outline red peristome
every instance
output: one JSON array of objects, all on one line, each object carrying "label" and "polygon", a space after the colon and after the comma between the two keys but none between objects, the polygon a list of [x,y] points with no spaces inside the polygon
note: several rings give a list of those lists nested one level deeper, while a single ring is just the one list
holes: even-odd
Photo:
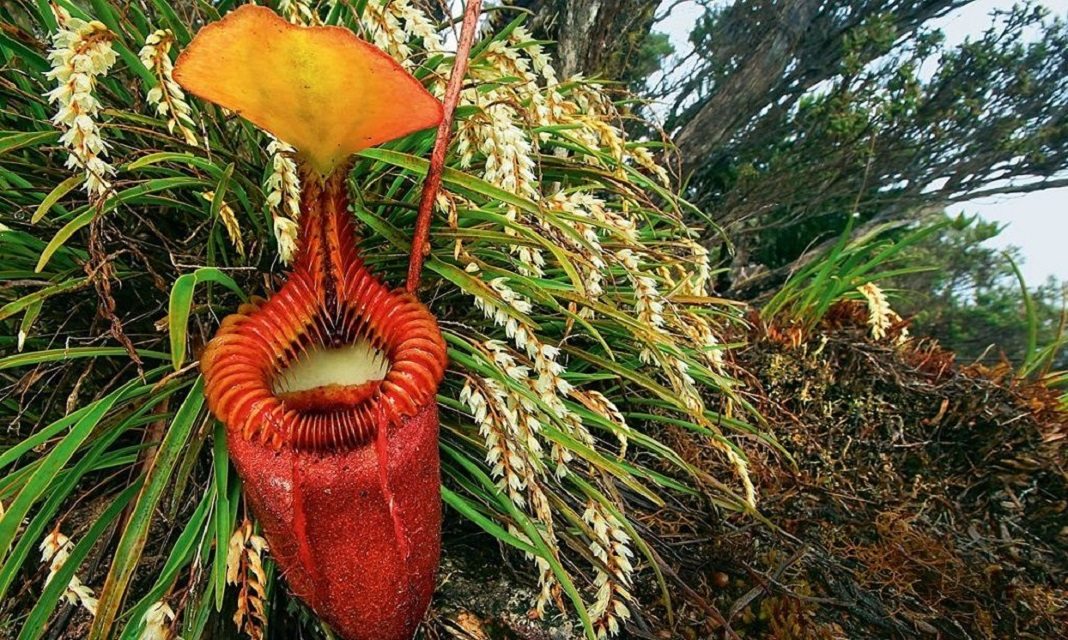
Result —
[{"label": "red peristome", "polygon": [[[441,517],[435,393],[446,364],[445,344],[430,312],[410,294],[388,290],[358,260],[342,171],[325,181],[305,174],[298,258],[287,283],[269,299],[250,302],[226,319],[201,356],[206,398],[213,413],[226,425],[229,453],[242,479],[249,505],[263,526],[271,551],[291,587],[345,640],[403,640],[412,637],[432,595],[439,553]],[[359,343],[369,344],[389,363],[382,379],[288,391],[277,390],[275,382],[298,359],[318,350],[344,347]]]}]

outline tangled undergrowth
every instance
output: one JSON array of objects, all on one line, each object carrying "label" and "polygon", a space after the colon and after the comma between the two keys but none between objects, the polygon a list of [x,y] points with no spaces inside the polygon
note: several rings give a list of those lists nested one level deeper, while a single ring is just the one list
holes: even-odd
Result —
[{"label": "tangled undergrowth", "polygon": [[[1018,380],[1008,365],[994,369],[956,364],[953,354],[922,340],[893,345],[903,326],[892,327],[884,340],[871,338],[870,310],[860,301],[836,303],[816,329],[799,337],[791,328],[755,321],[746,347],[734,353],[739,368],[748,371],[755,400],[784,448],[783,454],[762,453],[752,460],[767,526],[748,519],[714,517],[698,507],[684,518],[658,511],[660,536],[680,541],[674,560],[701,596],[692,601],[717,605],[734,630],[746,638],[1061,638],[1068,624],[1068,416],[1058,395],[1044,383]],[[684,457],[712,472],[720,465],[682,431],[673,443]],[[700,624],[701,611],[690,609],[690,625],[681,637],[707,637],[712,628]]]},{"label": "tangled undergrowth", "polygon": [[[871,310],[866,301],[837,302],[811,332],[798,332],[796,323],[764,323],[754,315],[745,347],[732,352],[736,369],[744,372],[753,400],[767,417],[783,449],[764,448],[752,457],[762,519],[727,514],[696,498],[682,498],[663,508],[650,507],[633,517],[680,582],[673,613],[656,606],[654,584],[640,577],[636,591],[644,616],[626,638],[758,638],[766,640],[840,640],[856,638],[1064,638],[1068,622],[1068,416],[1057,393],[1043,383],[1019,381],[1008,366],[993,369],[955,364],[953,354],[923,340],[894,345],[905,326],[899,322],[878,339],[872,337]],[[511,590],[478,580],[476,566],[448,567],[435,622],[440,637],[536,639],[567,636],[564,629],[531,628],[507,596]],[[723,471],[723,463],[687,431],[681,428],[664,437],[686,460],[714,475]],[[473,542],[456,542],[477,558]]]}]

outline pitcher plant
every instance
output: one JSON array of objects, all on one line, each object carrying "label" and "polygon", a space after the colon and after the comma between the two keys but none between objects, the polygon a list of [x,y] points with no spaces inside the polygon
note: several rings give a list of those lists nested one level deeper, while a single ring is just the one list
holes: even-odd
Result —
[{"label": "pitcher plant", "polygon": [[430,602],[439,558],[441,514],[436,393],[446,365],[446,348],[433,316],[412,294],[389,289],[362,263],[356,245],[347,182],[353,152],[440,124],[443,106],[391,57],[341,27],[296,27],[263,7],[243,6],[200,31],[178,60],[173,76],[189,92],[235,112],[296,149],[302,185],[297,254],[284,286],[266,299],[255,299],[224,320],[200,357],[208,406],[226,428],[228,453],[244,483],[248,505],[261,523],[273,556],[290,586],[342,639],[410,639]]}]

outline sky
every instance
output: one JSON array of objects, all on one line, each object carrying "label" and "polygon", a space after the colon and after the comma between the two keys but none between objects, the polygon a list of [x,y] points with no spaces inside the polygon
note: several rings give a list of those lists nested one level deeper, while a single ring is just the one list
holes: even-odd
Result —
[{"label": "sky", "polygon": [[[999,236],[989,242],[990,246],[1001,248],[1011,245],[1019,246],[1026,261],[1020,267],[1026,281],[1033,286],[1044,283],[1051,275],[1063,282],[1068,282],[1068,187],[1017,195],[1003,195],[965,202],[948,208],[950,213],[978,214],[984,219],[1000,223],[1005,229]],[[976,36],[992,24],[990,12],[998,8],[1008,9],[1014,4],[1013,0],[976,0],[960,10],[931,24],[943,30],[948,44],[957,44],[969,36]],[[684,54],[689,50],[688,33],[703,10],[694,3],[683,0],[654,28],[669,34],[678,54]],[[1068,19],[1068,0],[1047,0],[1042,3],[1054,14]]]}]

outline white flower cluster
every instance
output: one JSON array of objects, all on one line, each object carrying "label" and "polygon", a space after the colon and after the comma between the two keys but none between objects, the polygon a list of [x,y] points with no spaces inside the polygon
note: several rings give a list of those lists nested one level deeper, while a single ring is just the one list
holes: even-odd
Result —
[{"label": "white flower cluster", "polygon": [[615,404],[600,392],[592,390],[572,391],[571,396],[591,411],[603,418],[615,426],[614,432],[620,444],[620,450],[616,458],[621,460],[625,457],[629,441],[628,434],[632,433],[631,429],[623,415]]},{"label": "white flower cluster", "polygon": [[59,28],[52,36],[53,47],[48,54],[53,67],[46,76],[56,81],[56,88],[47,94],[49,102],[58,103],[58,111],[51,121],[65,131],[60,139],[69,151],[66,167],[85,171],[85,188],[90,195],[105,196],[111,186],[108,177],[116,172],[105,159],[108,146],[102,137],[96,119],[102,107],[94,94],[97,79],[105,75],[118,58],[111,45],[115,36],[99,21],[88,22],[72,17],[60,7],[57,12]]},{"label": "white flower cluster", "polygon": [[[634,291],[635,301],[634,308],[640,322],[659,334],[664,326],[664,302],[658,289],[655,279],[642,270],[641,265],[642,255],[628,248],[617,251],[615,255],[620,265],[624,267],[627,277],[631,282]],[[641,352],[641,359],[648,364],[652,359],[651,351],[648,347]]]},{"label": "white flower cluster", "polygon": [[[462,123],[457,145],[461,168],[468,169],[473,163],[476,152],[484,157],[483,178],[488,182],[509,192],[533,199],[538,198],[536,168],[533,145],[526,133],[519,125],[518,105],[501,95],[498,90],[483,92],[473,89],[464,91],[464,102],[481,108],[476,113]],[[510,212],[514,219],[513,207]]]},{"label": "white flower cluster", "polygon": [[[474,113],[459,123],[456,137],[460,168],[470,168],[478,155],[483,161],[482,176],[484,180],[504,190],[537,202],[540,198],[535,157],[538,149],[528,132],[529,127],[552,124],[551,111],[547,106],[534,69],[537,60],[555,84],[555,77],[545,55],[536,47],[533,59],[511,44],[521,39],[530,39],[522,27],[517,27],[507,41],[497,40],[490,42],[477,60],[473,62],[469,74],[477,84],[461,92],[461,105],[478,107]],[[545,260],[541,249],[524,244],[511,244],[509,249],[519,260],[518,268],[522,274],[535,277],[542,276]],[[531,222],[525,216],[520,216],[515,207],[510,205],[504,208],[509,221]],[[516,236],[516,229],[506,225],[505,233]],[[516,78],[515,82],[501,82],[500,78]]]},{"label": "white flower cluster", "polygon": [[[476,296],[476,304],[487,317],[503,327],[521,353],[517,353],[500,340],[489,340],[482,343],[490,362],[516,384],[517,389],[490,378],[469,379],[460,393],[460,401],[466,404],[474,417],[487,448],[487,463],[501,488],[519,508],[527,508],[544,526],[547,532],[546,541],[554,555],[558,553],[555,540],[552,509],[541,484],[549,473],[545,462],[545,448],[540,439],[543,426],[552,423],[586,446],[594,446],[594,440],[579,415],[568,407],[563,398],[573,396],[588,406],[597,406],[563,378],[564,368],[559,362],[560,350],[541,341],[530,327],[507,312],[505,308],[524,314],[531,310],[531,302],[511,289],[503,277],[488,282],[496,297]],[[534,607],[540,616],[559,588],[550,566],[544,558],[534,557],[539,573],[540,593]],[[553,474],[558,478],[564,477],[573,458],[571,451],[554,441],[550,445],[548,458],[553,462]],[[526,540],[521,531],[510,530],[513,535]]]},{"label": "white flower cluster", "polygon": [[712,370],[722,375],[726,373],[724,368],[723,349],[724,349],[710,323],[707,319],[695,313],[689,312],[683,312],[675,315],[675,320],[671,324],[683,334],[688,336],[699,349],[699,355]]},{"label": "white flower cluster", "polygon": [[[886,337],[887,331],[895,322],[900,322],[901,318],[891,307],[882,289],[873,283],[867,283],[856,288],[866,299],[869,313],[868,324],[871,330],[872,339],[879,341]],[[899,344],[908,340],[908,330],[903,327],[898,340]]]},{"label": "white flower cluster", "polygon": [[[462,123],[457,136],[457,149],[461,168],[469,169],[477,152],[484,160],[482,179],[500,188],[532,200],[538,200],[536,167],[532,142],[518,123],[517,106],[501,97],[498,90],[485,92],[469,89],[464,91],[463,102],[482,107]],[[519,259],[519,270],[524,275],[535,277],[543,276],[544,256],[539,248],[517,243],[508,247]],[[510,205],[505,208],[505,216],[513,222],[520,218],[516,208]],[[505,233],[514,236],[517,232],[513,226],[505,226]]]},{"label": "white flower cluster", "polygon": [[524,400],[516,394],[510,392],[501,384],[491,378],[469,379],[461,391],[459,398],[461,402],[467,405],[487,445],[487,463],[500,488],[508,493],[511,500],[521,508],[527,506],[526,491],[531,488],[538,490],[533,474],[540,465],[541,444],[535,435],[540,428],[540,422],[530,417],[530,413],[523,405]]},{"label": "white flower cluster", "polygon": [[[607,267],[598,228],[604,216],[605,210],[602,201],[588,193],[580,192],[569,194],[559,192],[545,199],[544,206],[549,210],[570,216],[571,220],[570,224],[578,233],[582,241],[566,234],[561,233],[550,225],[545,224],[541,225],[544,234],[559,245],[568,246],[582,259],[579,265],[586,297],[592,302],[599,300],[603,293],[604,274]],[[578,312],[585,318],[593,314],[589,306],[583,306]],[[590,222],[579,222],[586,218]]]},{"label": "white flower cluster", "polygon": [[[695,380],[690,374],[690,365],[678,355],[679,347],[666,324],[664,314],[669,308],[674,319],[670,328],[695,339],[702,357],[718,371],[722,371],[722,355],[718,340],[707,320],[692,312],[679,311],[675,306],[666,302],[659,292],[655,279],[641,271],[639,255],[625,248],[616,254],[633,286],[635,297],[635,310],[643,327],[650,332],[648,336],[635,336],[645,344],[639,357],[645,364],[655,364],[671,383],[673,389],[695,422],[718,435],[720,430],[705,414],[706,408]],[[748,471],[748,462],[722,439],[714,438],[709,442],[724,454],[733,466],[743,485],[747,503],[754,508],[756,503],[755,489]]]},{"label": "white flower cluster", "polygon": [[624,154],[625,158],[631,160],[644,169],[655,176],[661,184],[666,186],[670,184],[671,180],[669,174],[662,164],[657,161],[648,147],[640,143],[630,143],[625,146]]},{"label": "white flower cluster", "polygon": [[[529,365],[522,370],[526,375],[516,379],[526,386],[536,395],[547,410],[531,405],[527,410],[534,420],[551,420],[584,443],[592,443],[592,438],[580,419],[564,403],[563,398],[573,391],[572,385],[563,378],[565,369],[558,359],[561,352],[557,347],[543,343],[531,327],[507,312],[507,308],[522,314],[528,314],[532,307],[531,302],[510,288],[505,278],[496,278],[488,283],[495,297],[475,295],[475,303],[485,316],[504,328],[506,334],[529,360]],[[566,475],[566,463],[571,460],[571,453],[554,442],[551,449],[551,455],[556,465],[555,474],[559,477]],[[484,345],[494,356],[493,361],[506,372],[510,369],[502,367],[501,358],[503,344],[496,341],[489,341]],[[512,368],[513,373],[521,370]]]},{"label": "white flower cluster", "polygon": [[658,288],[656,280],[641,268],[642,254],[627,248],[616,251],[615,256],[625,273],[633,288],[635,300],[634,309],[640,324],[647,335],[638,337],[644,344],[639,356],[643,364],[657,364],[667,376],[691,413],[703,413],[703,406],[692,377],[688,374],[688,365],[680,358],[665,352],[662,346],[671,344],[672,338],[665,328],[664,312],[665,304]]},{"label": "white flower cluster", "polygon": [[233,619],[238,629],[254,640],[262,640],[266,623],[266,576],[262,563],[262,556],[269,549],[266,540],[253,532],[252,523],[246,518],[233,534],[228,544],[226,568],[226,583],[239,586],[237,606]]},{"label": "white flower cluster", "polygon": [[429,54],[439,53],[443,51],[441,39],[436,27],[423,11],[411,4],[410,0],[369,0],[363,10],[360,20],[370,39],[376,46],[388,53],[409,70],[415,66],[410,45],[413,40],[421,42],[423,51]]},{"label": "white flower cluster", "polygon": [[[697,354],[712,371],[725,376],[723,353],[724,348],[708,318],[681,305],[668,304],[665,308],[667,322],[673,330],[684,336],[688,337],[698,350]],[[687,296],[699,299],[707,296],[708,285],[711,278],[711,270],[707,249],[692,238],[679,238],[679,244],[690,251],[692,257],[685,265],[676,263],[673,270],[664,269],[661,275],[668,289],[682,296]]]},{"label": "white flower cluster", "polygon": [[139,54],[140,59],[156,78],[157,84],[147,92],[147,101],[155,107],[158,115],[167,119],[168,131],[173,135],[177,128],[188,145],[197,146],[198,142],[193,130],[195,126],[191,116],[191,108],[185,98],[184,92],[173,78],[173,66],[169,54],[174,41],[174,36],[170,30],[157,30],[148,36],[144,45]]},{"label": "white flower cluster", "polygon": [[518,294],[508,286],[506,277],[492,279],[488,284],[497,295],[496,301],[488,297],[476,296],[475,303],[488,319],[505,328],[506,335],[511,338],[518,349],[524,351],[533,364],[533,369],[537,377],[534,383],[534,389],[546,399],[558,392],[565,395],[570,392],[572,386],[561,377],[565,369],[557,361],[560,352],[558,348],[542,343],[532,328],[506,312],[503,308],[508,307],[522,314],[528,314],[532,308],[531,302]]},{"label": "white flower cluster", "polygon": [[[467,405],[487,446],[487,463],[501,490],[506,492],[512,502],[521,509],[529,508],[544,526],[546,533],[544,539],[552,554],[558,556],[551,507],[538,479],[545,474],[541,444],[537,436],[542,425],[533,401],[491,378],[468,378],[460,394],[460,401]],[[528,554],[528,559],[533,559],[538,567],[540,592],[534,608],[541,616],[558,588],[550,565],[545,559]],[[529,379],[529,367],[518,365],[502,343],[490,343],[495,363],[518,380]],[[510,524],[508,531],[520,539],[530,542],[526,535]]]},{"label": "white flower cluster", "polygon": [[297,221],[300,215],[300,178],[293,156],[295,149],[286,143],[271,136],[267,149],[272,158],[272,172],[265,181],[264,188],[267,193],[266,202],[271,212],[273,220],[273,228],[281,260],[288,265],[296,254],[298,232]]},{"label": "white flower cluster", "polygon": [[143,616],[144,627],[138,640],[170,640],[175,637],[171,629],[176,614],[166,601],[159,601],[152,604]]},{"label": "white flower cluster", "polygon": [[625,177],[624,165],[637,165],[652,174],[663,185],[670,185],[670,176],[664,167],[657,161],[643,142],[626,142],[621,128],[612,122],[620,120],[620,116],[611,99],[598,84],[585,82],[575,84],[568,96],[578,107],[568,109],[574,122],[583,126],[577,127],[574,134],[577,140],[586,146],[608,152],[612,162],[608,163],[596,154],[587,154],[582,157],[585,162],[613,170],[617,176]]},{"label": "white flower cluster", "polygon": [[691,238],[684,238],[679,241],[691,251],[692,259],[685,269],[680,265],[678,269],[682,278],[680,285],[680,290],[687,295],[696,296],[702,296],[706,295],[711,277],[711,270],[708,249],[699,242]]},{"label": "white flower cluster", "polygon": [[[475,306],[482,311],[486,318],[493,320],[495,324],[505,329],[507,336],[515,341],[518,347],[522,349],[526,349],[528,332],[513,315],[508,313],[508,309],[513,310],[521,314],[528,314],[532,308],[531,302],[518,294],[508,286],[506,278],[501,277],[488,281],[488,286],[496,296],[486,295],[475,295]],[[470,273],[476,273],[480,270],[476,263],[469,263],[466,270]]]},{"label": "white flower cluster", "polygon": [[[638,187],[632,187],[628,166],[639,166],[667,185],[668,175],[644,145],[627,143],[616,122],[621,119],[610,99],[597,87],[577,81],[561,87],[540,45],[520,26],[505,39],[489,43],[472,63],[473,86],[461,93],[461,104],[477,107],[457,125],[456,150],[461,168],[481,167],[481,178],[501,189],[530,200],[542,210],[539,215],[504,204],[505,232],[518,240],[509,247],[521,275],[540,277],[547,267],[542,248],[518,241],[523,226],[566,251],[580,274],[585,299],[596,302],[604,295],[609,277],[622,273],[634,294],[634,339],[642,346],[641,359],[666,377],[691,419],[718,435],[718,427],[705,416],[705,406],[683,350],[695,349],[700,360],[722,374],[722,349],[709,318],[672,301],[662,291],[693,298],[706,297],[711,271],[706,250],[690,237],[671,240],[677,273],[650,272],[645,263],[664,264],[663,254],[647,260],[648,247],[639,236],[639,221],[631,211],[642,208]],[[485,344],[497,366],[541,401],[533,407],[533,418],[572,434],[582,443],[596,446],[580,416],[565,403],[567,397],[602,417],[622,444],[620,455],[625,455],[629,428],[617,407],[595,391],[570,388],[557,348],[543,343],[534,330],[508,311],[531,314],[531,301],[513,291],[501,277],[487,282],[493,294],[476,294],[476,306],[498,325],[528,359],[506,363],[491,340]],[[593,187],[554,184],[539,177],[538,155],[544,153],[561,157],[574,152],[585,162],[611,172],[622,190],[633,189],[634,201],[625,197],[606,204]],[[629,564],[625,555],[615,563],[619,572],[598,574],[601,633],[614,633],[624,615]],[[494,423],[493,411],[478,414],[498,482],[508,482],[509,466],[496,464],[497,460],[522,460],[524,469],[537,468],[530,461],[533,453],[506,442],[510,427]],[[745,461],[720,438],[713,441],[737,469],[751,503],[755,500]],[[538,454],[548,449],[557,476],[565,476],[573,453],[555,442],[537,447]],[[493,391],[505,405],[525,409],[517,389],[498,384]],[[547,570],[542,578],[543,600],[554,582]],[[542,476],[535,474],[516,486],[537,486]],[[579,318],[593,317],[593,306],[578,309]],[[538,520],[551,525],[551,515],[534,512]],[[462,259],[468,255],[457,240],[456,256]],[[467,271],[476,274],[481,268],[471,259]],[[499,413],[503,420],[513,420],[507,412]]]},{"label": "white flower cluster", "polygon": [[[577,105],[569,101],[560,93],[558,80],[549,58],[541,46],[524,26],[520,25],[511,31],[506,40],[494,40],[487,45],[470,71],[474,79],[497,85],[488,93],[502,99],[512,102],[517,106],[516,121],[525,125],[538,127],[564,124],[568,117],[578,109]],[[535,137],[539,141],[549,140],[552,136],[546,132]],[[504,83],[503,78],[512,79]]]},{"label": "white flower cluster", "polygon": [[588,611],[598,637],[603,639],[620,631],[620,622],[629,618],[631,614],[627,604],[633,600],[630,590],[633,568],[631,561],[633,554],[630,548],[630,539],[617,518],[596,501],[589,500],[582,519],[592,528],[594,536],[589,545],[590,551],[601,564],[596,566],[596,578],[597,596]]},{"label": "white flower cluster", "polygon": [[291,219],[277,214],[273,219],[273,230],[276,240],[278,248],[279,256],[284,264],[290,264],[296,255],[299,230],[298,224]]},{"label": "white flower cluster", "polygon": [[[56,530],[46,536],[38,548],[42,554],[42,563],[49,563],[49,572],[44,585],[49,584],[57,573],[65,564],[74,546],[68,537]],[[85,586],[76,575],[71,578],[64,593],[64,597],[72,604],[84,607],[92,616],[96,615],[98,601],[92,589],[86,585]]]},{"label": "white flower cluster", "polygon": [[[618,235],[624,244],[636,244],[636,223],[629,214],[603,206],[593,193],[579,189],[541,194],[536,157],[548,144],[555,155],[570,153],[558,142],[573,142],[608,151],[614,162],[605,164],[602,152],[582,154],[582,161],[610,168],[625,181],[624,163],[632,162],[646,168],[666,182],[668,176],[642,144],[626,144],[620,130],[610,122],[618,117],[611,102],[597,87],[575,82],[563,93],[547,55],[524,27],[518,26],[503,40],[491,41],[472,64],[471,77],[478,84],[462,92],[460,103],[478,108],[457,126],[457,151],[462,169],[482,161],[482,177],[495,186],[533,201],[546,210],[570,214],[551,224],[542,216],[518,212],[514,206],[504,207],[508,220],[537,228],[539,233],[560,245],[567,245],[583,259],[584,284],[593,300],[601,294],[603,275],[611,256],[604,256],[597,238],[598,234]],[[518,243],[511,245],[521,274],[536,277],[544,273],[545,259],[540,248]],[[560,223],[570,226],[587,241],[579,244],[559,227]],[[575,216],[586,217],[595,216],[595,226],[572,221]],[[510,225],[504,231],[512,236],[518,235]]]}]

